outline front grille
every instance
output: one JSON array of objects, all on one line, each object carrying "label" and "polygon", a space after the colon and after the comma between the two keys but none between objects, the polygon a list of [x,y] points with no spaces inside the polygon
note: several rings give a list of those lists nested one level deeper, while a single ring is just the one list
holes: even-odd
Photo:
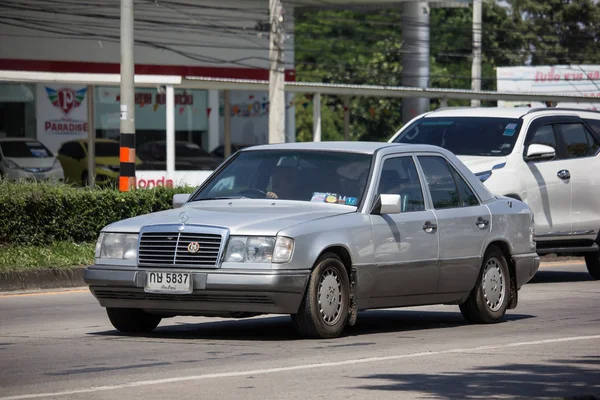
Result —
[{"label": "front grille", "polygon": [[127,300],[148,300],[196,302],[223,303],[261,304],[273,304],[272,299],[267,296],[261,295],[243,295],[221,294],[210,294],[195,292],[191,294],[181,295],[146,293],[142,291],[123,291],[100,289],[93,289],[95,296],[100,299]]},{"label": "front grille", "polygon": [[[146,232],[141,235],[138,257],[139,264],[147,266],[188,266],[213,268],[217,266],[222,242],[222,236],[217,234],[213,234],[190,232]],[[188,246],[194,242],[199,243],[199,251],[195,253],[188,251]]]}]

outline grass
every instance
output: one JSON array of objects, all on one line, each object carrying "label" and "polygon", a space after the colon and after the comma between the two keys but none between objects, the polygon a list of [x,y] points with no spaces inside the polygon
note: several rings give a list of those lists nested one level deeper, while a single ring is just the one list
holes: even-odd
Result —
[{"label": "grass", "polygon": [[95,243],[84,243],[80,244],[69,242],[57,242],[43,246],[29,246],[7,245],[0,245],[0,272],[19,271],[46,268],[62,269],[79,266],[85,266],[93,264],[94,259]]}]

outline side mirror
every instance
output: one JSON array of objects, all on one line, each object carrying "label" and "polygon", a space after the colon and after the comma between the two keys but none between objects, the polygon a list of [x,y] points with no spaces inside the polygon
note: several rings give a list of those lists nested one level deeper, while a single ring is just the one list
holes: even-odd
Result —
[{"label": "side mirror", "polygon": [[531,144],[528,148],[526,157],[525,158],[526,161],[543,160],[547,160],[555,158],[556,153],[555,149],[551,146],[540,144]]},{"label": "side mirror", "polygon": [[189,200],[190,194],[175,194],[173,197],[173,207],[174,209],[182,207],[185,203]]},{"label": "side mirror", "polygon": [[401,213],[401,196],[397,194],[382,194],[378,196],[378,197],[373,210],[373,213],[378,214],[397,214]]}]

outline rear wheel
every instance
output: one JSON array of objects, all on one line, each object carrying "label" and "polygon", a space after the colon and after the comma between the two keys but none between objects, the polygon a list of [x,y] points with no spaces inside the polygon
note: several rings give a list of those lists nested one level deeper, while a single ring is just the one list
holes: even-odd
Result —
[{"label": "rear wheel", "polygon": [[107,308],[106,310],[109,318],[113,326],[118,330],[124,333],[148,333],[155,329],[159,324],[162,318],[158,316],[148,313],[140,309],[114,308]]},{"label": "rear wheel", "polygon": [[482,265],[478,281],[466,302],[460,305],[461,312],[466,320],[471,323],[492,323],[499,322],[504,317],[510,297],[510,277],[507,262],[502,252],[497,247],[491,247],[486,253]]},{"label": "rear wheel", "polygon": [[589,272],[592,277],[597,280],[600,280],[600,253],[593,253],[585,255],[585,259],[586,265]]},{"label": "rear wheel", "polygon": [[301,336],[309,338],[333,338],[339,336],[346,326],[349,313],[349,280],[346,268],[338,256],[332,253],[328,253],[320,257],[310,276],[307,290],[303,301],[297,314],[292,315],[292,321],[297,331]]}]

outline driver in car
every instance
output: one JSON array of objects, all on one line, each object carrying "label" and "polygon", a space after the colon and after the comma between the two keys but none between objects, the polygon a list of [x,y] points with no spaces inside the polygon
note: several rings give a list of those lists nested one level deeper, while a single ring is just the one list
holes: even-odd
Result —
[{"label": "driver in car", "polygon": [[267,191],[266,198],[294,199],[298,175],[298,171],[295,167],[287,166],[280,166],[282,165],[276,167],[271,178],[271,191]]}]

